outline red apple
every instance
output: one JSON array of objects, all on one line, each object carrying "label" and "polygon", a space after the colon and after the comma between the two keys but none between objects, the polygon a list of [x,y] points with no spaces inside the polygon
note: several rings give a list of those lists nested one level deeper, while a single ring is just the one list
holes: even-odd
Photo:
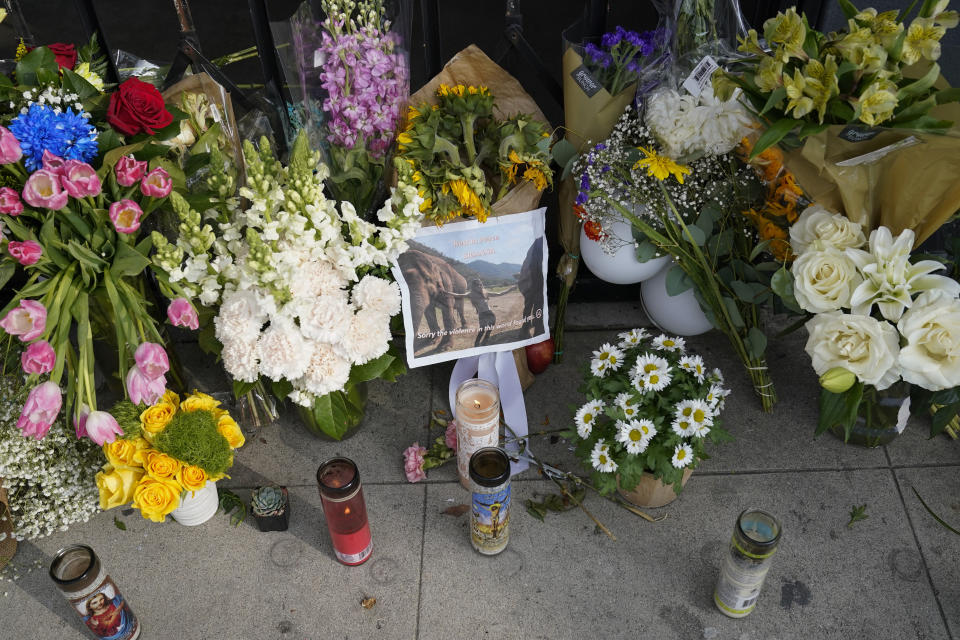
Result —
[{"label": "red apple", "polygon": [[525,350],[528,368],[533,374],[539,374],[545,371],[554,358],[555,350],[555,344],[553,338],[549,338],[541,342],[526,346]]}]

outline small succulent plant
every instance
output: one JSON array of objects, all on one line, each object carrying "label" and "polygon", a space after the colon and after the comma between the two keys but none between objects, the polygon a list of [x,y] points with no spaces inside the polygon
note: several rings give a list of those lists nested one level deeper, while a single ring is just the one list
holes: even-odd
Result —
[{"label": "small succulent plant", "polygon": [[282,489],[275,486],[263,486],[256,489],[252,495],[251,504],[254,515],[263,517],[268,516],[274,516],[282,514],[286,506],[286,499]]}]

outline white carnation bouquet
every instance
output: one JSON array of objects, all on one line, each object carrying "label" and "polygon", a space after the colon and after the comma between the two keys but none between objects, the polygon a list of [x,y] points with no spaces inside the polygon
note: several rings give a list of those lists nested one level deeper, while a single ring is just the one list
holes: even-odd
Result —
[{"label": "white carnation bouquet", "polygon": [[701,355],[688,352],[683,338],[664,335],[651,336],[642,328],[618,334],[617,344],[605,343],[593,352],[582,390],[589,400],[574,414],[575,429],[565,434],[576,446],[576,454],[583,464],[593,469],[592,483],[601,494],[607,494],[620,487],[628,492],[636,487],[646,472],[680,492],[684,472],[697,466],[698,462],[709,457],[706,452],[707,444],[728,441],[732,438],[721,427],[720,415],[729,392],[723,385],[723,377],[718,369],[708,370]]},{"label": "white carnation bouquet", "polygon": [[753,119],[744,107],[738,101],[738,91],[727,101],[716,98],[709,83],[698,96],[671,88],[659,90],[646,99],[645,123],[660,143],[664,153],[677,161],[688,161],[699,155],[716,156],[730,153],[751,130]]},{"label": "white carnation bouquet", "polygon": [[[908,415],[929,411],[931,405],[948,405],[934,416],[933,434],[940,432],[960,409],[956,394],[960,379],[960,284],[948,276],[934,274],[945,266],[934,260],[910,261],[915,235],[909,228],[895,237],[887,227],[878,227],[866,238],[860,224],[815,205],[806,209],[790,230],[791,249],[797,256],[791,268],[793,299],[787,302],[815,315],[805,324],[809,334],[806,349],[823,387],[817,433],[841,428],[848,439],[859,415],[870,433],[904,429]],[[884,401],[883,395],[908,400],[903,404]]]},{"label": "white carnation bouquet", "polygon": [[362,414],[363,406],[355,385],[379,377],[392,379],[404,370],[401,360],[390,350],[390,319],[400,311],[400,289],[389,277],[389,262],[406,249],[406,242],[420,226],[420,198],[415,187],[401,183],[393,189],[377,215],[382,226],[361,219],[351,203],[328,200],[323,191],[330,170],[308,146],[302,134],[293,146],[289,167],[276,160],[266,139],[261,139],[259,152],[248,140],[244,145],[247,179],[239,194],[248,204],[242,207],[234,198],[203,216],[176,195],[172,202],[181,220],[179,237],[174,245],[155,235],[156,261],[169,273],[169,286],[217,310],[213,323],[224,366],[235,382],[235,393],[268,377],[277,397],[287,397],[308,411],[301,413],[311,427],[339,439]]}]

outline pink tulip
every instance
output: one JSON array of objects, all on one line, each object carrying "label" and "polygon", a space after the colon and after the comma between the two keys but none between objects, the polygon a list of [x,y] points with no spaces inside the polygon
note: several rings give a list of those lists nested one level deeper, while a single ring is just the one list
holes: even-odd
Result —
[{"label": "pink tulip", "polygon": [[0,164],[8,164],[16,162],[22,157],[22,150],[18,141],[12,132],[5,127],[0,126]]},{"label": "pink tulip", "polygon": [[119,160],[114,168],[118,184],[127,187],[134,185],[144,176],[148,163],[145,161],[138,161],[132,156],[123,156]]},{"label": "pink tulip", "polygon": [[9,334],[18,336],[22,342],[31,342],[42,335],[46,327],[47,310],[42,303],[32,300],[25,299],[20,301],[18,306],[10,310],[0,322],[0,326]]},{"label": "pink tulip", "polygon": [[162,198],[168,196],[172,188],[172,181],[168,173],[162,167],[158,167],[148,173],[139,186],[142,194],[149,197]]},{"label": "pink tulip", "polygon": [[38,262],[43,252],[42,246],[34,241],[28,240],[22,242],[14,241],[10,241],[7,248],[10,255],[18,261],[21,265],[28,266],[32,265]]},{"label": "pink tulip", "polygon": [[135,358],[136,364],[142,374],[149,379],[153,380],[164,375],[169,369],[169,362],[167,354],[161,345],[149,342],[145,342],[139,345],[135,353]]},{"label": "pink tulip", "polygon": [[132,233],[138,230],[140,226],[140,219],[143,213],[141,207],[134,201],[127,198],[111,204],[109,210],[109,216],[117,232],[127,234]]},{"label": "pink tulip", "polygon": [[0,213],[12,216],[19,216],[23,211],[23,204],[20,199],[20,194],[15,190],[9,187],[0,188]]},{"label": "pink tulip", "polygon": [[42,155],[42,169],[46,170],[61,176],[63,175],[66,162],[62,157],[56,155],[45,149]]},{"label": "pink tulip", "polygon": [[40,169],[31,174],[27,180],[23,190],[23,199],[33,207],[41,207],[53,210],[59,210],[67,204],[68,194],[62,187],[58,175],[50,170]]},{"label": "pink tulip", "polygon": [[404,470],[408,481],[412,483],[426,479],[426,474],[423,468],[424,462],[423,456],[427,452],[426,448],[422,447],[416,442],[404,451]]},{"label": "pink tulip", "polygon": [[197,312],[187,299],[183,298],[175,298],[168,307],[167,312],[168,318],[172,325],[197,330],[199,327],[199,320]]},{"label": "pink tulip", "polygon": [[86,163],[75,160],[69,160],[64,164],[61,176],[61,184],[70,196],[77,198],[82,198],[88,196],[96,196],[100,194],[102,189],[101,182],[92,166]]},{"label": "pink tulip", "polygon": [[62,405],[62,399],[59,386],[50,380],[35,387],[30,391],[18,421],[17,426],[25,436],[32,436],[38,440],[42,439],[46,435],[56,418]]},{"label": "pink tulip", "polygon": [[75,427],[76,437],[78,440],[87,435],[86,426],[86,420],[91,411],[87,404],[81,404],[78,413],[74,418],[73,422]]},{"label": "pink tulip", "polygon": [[85,423],[85,433],[92,441],[101,446],[106,443],[113,442],[117,436],[122,436],[124,432],[114,417],[109,413],[105,411],[92,411],[86,416]]},{"label": "pink tulip", "polygon": [[144,404],[151,405],[157,402],[162,396],[166,389],[166,382],[165,377],[161,375],[152,380],[143,374],[139,368],[134,365],[129,371],[126,377],[125,382],[130,401],[136,404]]},{"label": "pink tulip", "polygon": [[21,354],[21,362],[23,371],[28,374],[42,374],[47,373],[53,370],[56,360],[56,355],[54,350],[48,342],[44,340],[40,340],[29,345],[27,349]]}]

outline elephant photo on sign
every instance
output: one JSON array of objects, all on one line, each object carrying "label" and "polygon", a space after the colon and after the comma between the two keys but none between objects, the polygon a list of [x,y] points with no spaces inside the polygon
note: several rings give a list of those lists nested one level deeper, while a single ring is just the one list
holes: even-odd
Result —
[{"label": "elephant photo on sign", "polygon": [[503,351],[544,339],[548,330],[545,282],[546,251],[542,210],[489,219],[487,223],[468,222],[448,224],[441,228],[425,228],[395,262],[394,273],[402,289],[408,360],[411,367],[493,351]]}]

